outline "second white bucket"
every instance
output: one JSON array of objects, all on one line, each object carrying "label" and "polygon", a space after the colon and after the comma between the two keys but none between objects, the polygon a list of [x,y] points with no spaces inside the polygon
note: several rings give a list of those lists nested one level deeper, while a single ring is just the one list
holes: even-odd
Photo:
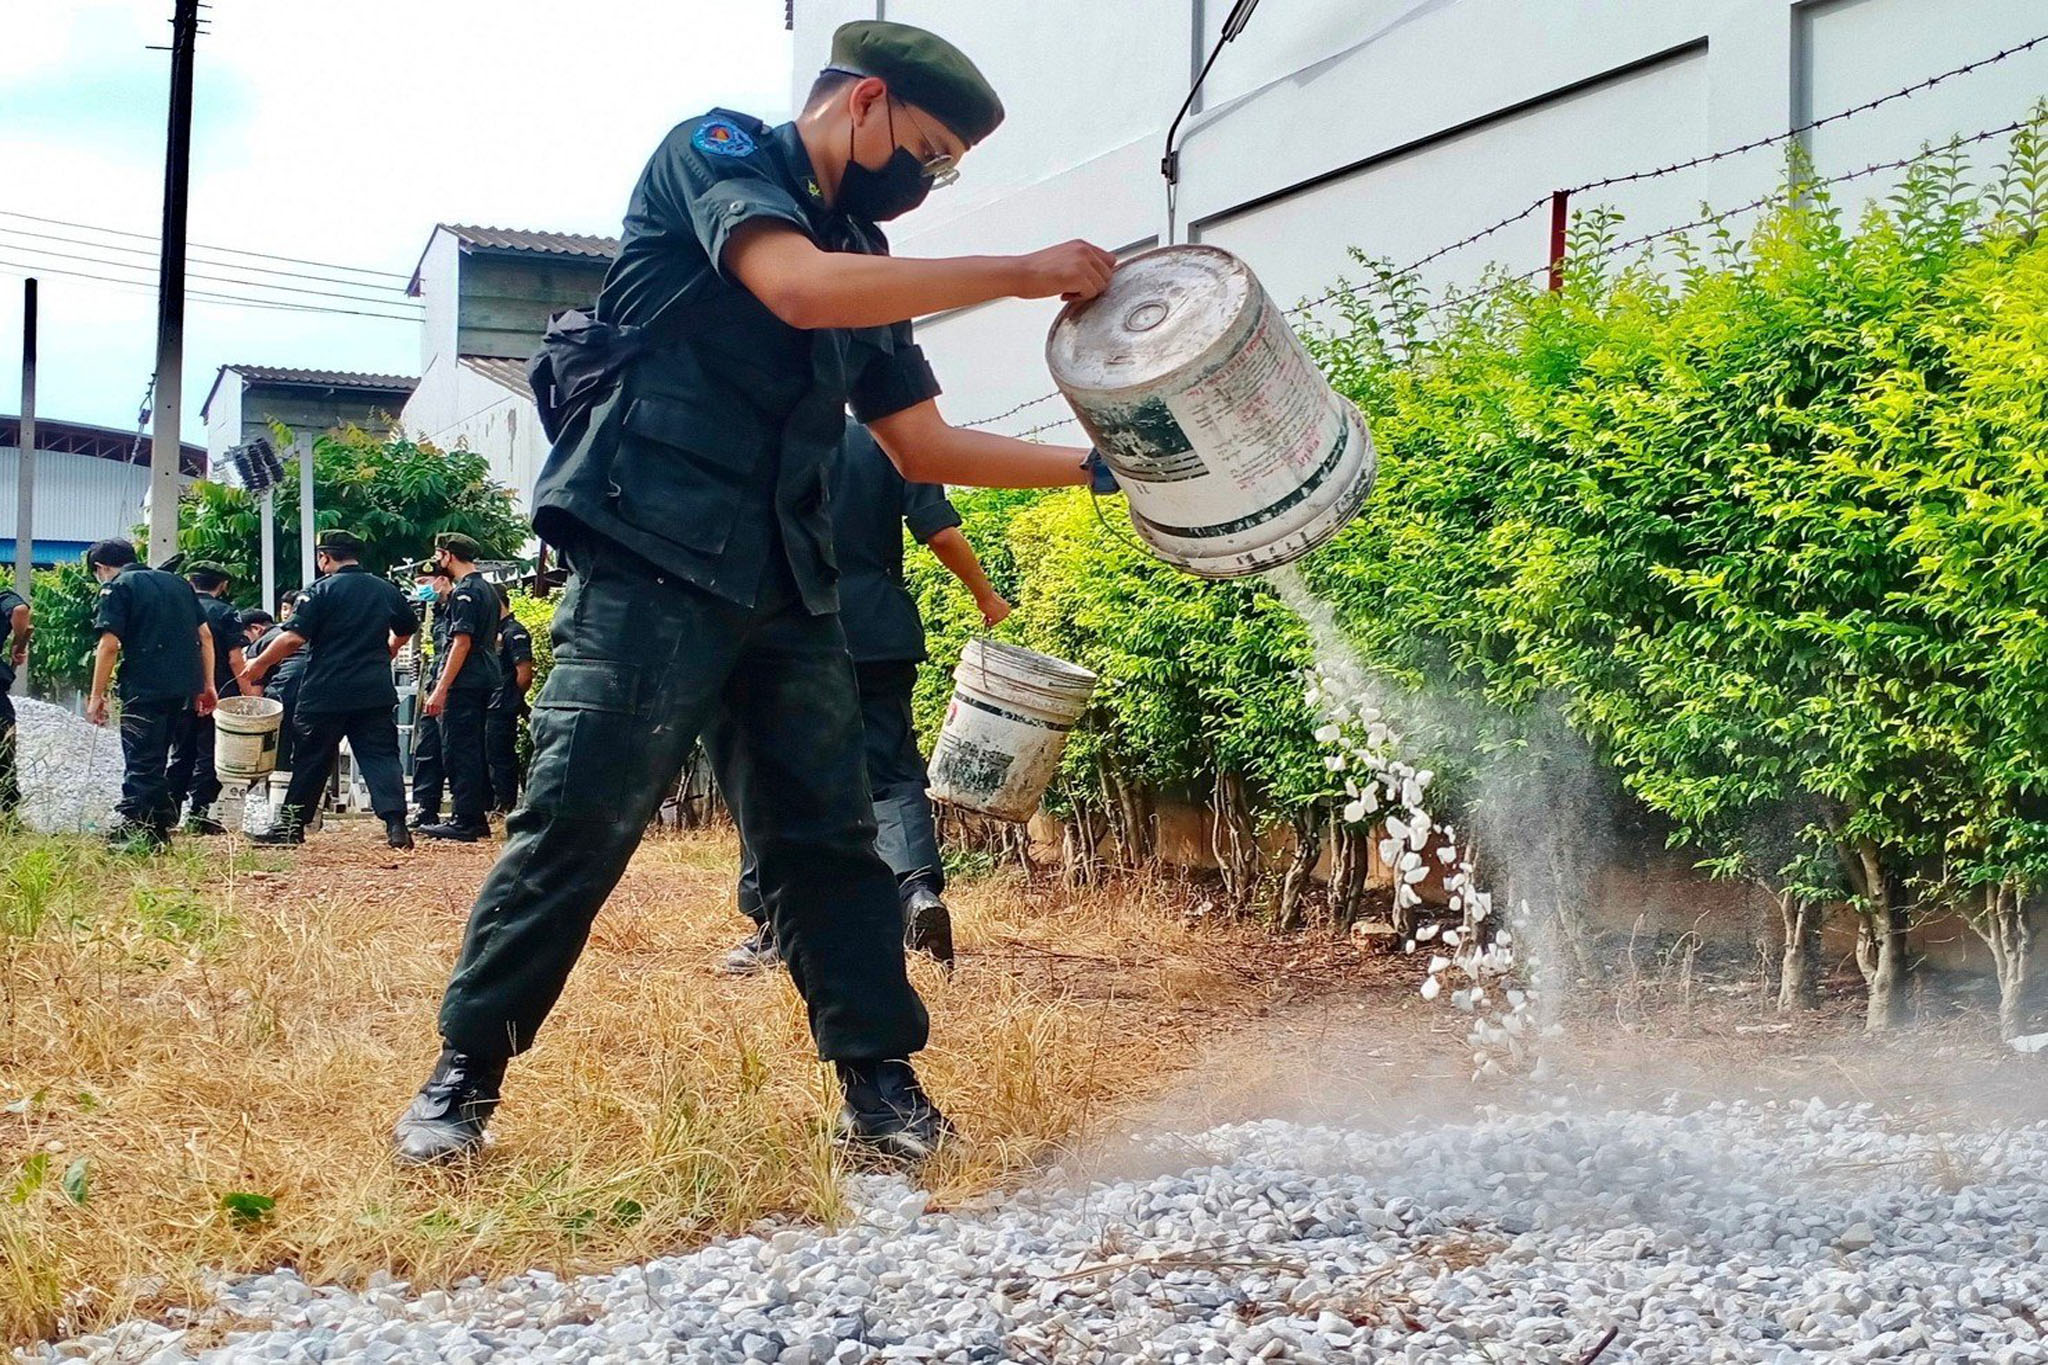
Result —
[{"label": "second white bucket", "polygon": [[1056,772],[1070,732],[1087,707],[1098,677],[1092,672],[1053,657],[1011,645],[977,639],[969,642],[954,673],[955,690],[929,765],[932,795],[953,805],[1013,822],[1026,822],[1037,812],[1045,789]]},{"label": "second white bucket", "polygon": [[262,779],[275,769],[283,707],[281,702],[270,697],[222,697],[214,714],[215,730],[215,765],[217,774],[222,780],[249,783]]}]

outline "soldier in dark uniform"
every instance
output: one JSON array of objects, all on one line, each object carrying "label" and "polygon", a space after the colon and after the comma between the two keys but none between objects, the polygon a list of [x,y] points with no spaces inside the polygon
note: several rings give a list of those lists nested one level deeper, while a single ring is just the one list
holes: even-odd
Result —
[{"label": "soldier in dark uniform", "polygon": [[878,1152],[919,1158],[951,1131],[907,1060],[925,1045],[929,1021],[905,973],[897,881],[875,852],[855,674],[838,620],[827,477],[849,406],[914,480],[1042,487],[1093,481],[1090,450],[1044,446],[947,425],[932,402],[939,389],[906,320],[1005,297],[1093,297],[1106,287],[1115,258],[1080,241],[1024,256],[894,261],[877,224],[915,208],[1002,119],[1001,102],[965,56],[936,36],[898,23],[858,22],[837,31],[832,60],[796,121],[776,127],[723,109],[678,125],[655,152],[630,200],[620,246],[587,329],[554,328],[542,365],[558,435],[535,490],[536,530],[562,551],[573,577],[553,619],[554,665],[534,707],[529,785],[499,860],[481,889],[440,1014],[443,1054],[393,1134],[401,1160],[444,1161],[478,1148],[509,1058],[530,1046],[583,947],[590,927],[707,723],[716,716],[731,736],[718,776],[757,857],[765,906],[821,1055],[836,1066],[845,1095],[841,1136]]},{"label": "soldier in dark uniform", "polygon": [[214,689],[214,633],[190,587],[178,577],[140,564],[132,543],[107,539],[88,548],[84,563],[101,584],[94,621],[99,636],[86,715],[97,726],[107,723],[108,693],[118,659],[124,780],[117,821],[107,832],[110,845],[162,847],[166,845],[179,808],[170,795],[166,766],[174,732],[187,710],[210,717],[218,697]]},{"label": "soldier in dark uniform", "polygon": [[419,565],[417,583],[425,588],[432,652],[419,684],[413,731],[412,827],[439,823],[445,784],[445,772],[439,720],[425,712],[425,703],[431,694],[447,655],[449,614],[446,605],[454,583],[448,571],[430,560]]},{"label": "soldier in dark uniform", "polygon": [[[168,773],[169,792],[175,808],[190,807],[184,826],[187,833],[210,835],[225,834],[225,827],[214,817],[212,808],[223,790],[215,770],[215,738],[213,717],[188,710],[180,717],[173,734]],[[239,695],[235,680],[243,669],[245,644],[239,614],[225,595],[231,581],[228,573],[212,565],[195,565],[185,574],[213,637],[213,685],[219,697]]]},{"label": "soldier in dark uniform", "polygon": [[[950,966],[954,958],[950,916],[942,898],[945,881],[924,757],[917,744],[912,708],[918,666],[926,657],[924,625],[903,580],[904,531],[931,550],[973,595],[986,625],[992,628],[1008,616],[1011,606],[995,591],[961,528],[961,519],[940,485],[907,482],[865,429],[850,421],[830,484],[834,545],[840,568],[840,613],[857,676],[868,782],[877,828],[876,850],[897,878],[906,946]],[[755,932],[726,956],[725,971],[739,976],[769,969],[779,961],[760,889],[757,863],[749,850],[744,856],[738,894],[740,910],[756,923]],[[724,739],[714,730],[714,749]]]},{"label": "soldier in dark uniform", "polygon": [[518,725],[526,713],[526,698],[535,677],[532,635],[513,612],[509,596],[501,593],[501,613],[499,637],[500,687],[491,700],[486,723],[487,758],[493,812],[508,815],[517,805],[521,778],[517,748]]},{"label": "soldier in dark uniform", "polygon": [[265,844],[302,844],[305,828],[328,781],[341,743],[346,738],[393,848],[411,848],[413,842],[405,821],[405,796],[395,717],[397,697],[390,664],[402,642],[416,632],[418,622],[399,587],[360,568],[361,541],[348,531],[322,531],[316,543],[316,564],[323,576],[306,591],[278,638],[246,667],[242,681],[253,688],[275,666],[305,645],[314,651],[299,684],[295,707],[294,768],[274,828],[251,838]]},{"label": "soldier in dark uniform", "polygon": [[488,837],[490,796],[486,749],[486,711],[499,688],[498,634],[502,605],[498,593],[475,567],[482,550],[469,536],[453,533],[436,537],[435,561],[455,583],[445,604],[448,618],[446,656],[423,710],[436,721],[452,807],[452,817],[445,823],[422,823],[420,832],[433,838],[470,842]]},{"label": "soldier in dark uniform", "polygon": [[20,805],[17,719],[10,693],[19,673],[27,667],[32,629],[32,611],[29,602],[10,586],[0,586],[0,817],[11,815]]},{"label": "soldier in dark uniform", "polygon": [[[299,682],[311,657],[310,649],[302,647],[274,667],[267,680],[265,693],[282,704],[275,768],[284,772],[292,771],[292,742]],[[258,657],[281,636],[284,627],[273,620],[244,651],[248,660]],[[302,591],[285,594],[279,605],[287,620],[305,595]]]}]

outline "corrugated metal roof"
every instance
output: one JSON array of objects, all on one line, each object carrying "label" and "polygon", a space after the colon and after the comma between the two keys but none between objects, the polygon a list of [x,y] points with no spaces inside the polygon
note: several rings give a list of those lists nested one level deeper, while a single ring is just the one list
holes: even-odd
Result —
[{"label": "corrugated metal roof", "polygon": [[619,243],[617,238],[609,237],[457,224],[442,224],[446,229],[457,236],[465,246],[495,250],[527,251],[608,260],[617,254]]},{"label": "corrugated metal roof", "polygon": [[[41,417],[37,424],[37,445],[39,453],[73,453],[126,464],[148,465],[151,443],[146,437],[139,442],[134,431]],[[181,449],[181,473],[197,476],[206,473],[208,452],[204,445],[183,442]],[[0,450],[17,450],[20,442],[20,419],[17,415],[0,414]]]},{"label": "corrugated metal roof", "polygon": [[525,360],[511,358],[465,355],[458,358],[462,364],[530,402],[533,398],[533,392],[527,377]]},{"label": "corrugated metal roof", "polygon": [[229,364],[220,368],[239,374],[247,383],[296,384],[329,388],[348,388],[409,393],[418,385],[418,379],[409,376],[287,368],[255,365]]}]

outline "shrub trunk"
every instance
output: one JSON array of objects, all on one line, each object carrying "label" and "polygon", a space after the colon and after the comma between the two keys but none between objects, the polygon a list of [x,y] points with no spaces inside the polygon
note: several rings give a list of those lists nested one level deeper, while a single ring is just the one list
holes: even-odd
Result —
[{"label": "shrub trunk", "polygon": [[1784,933],[1778,1010],[1785,1013],[1815,1009],[1819,1000],[1819,967],[1821,934],[1824,915],[1822,906],[1787,892],[1779,892],[1776,897]]}]

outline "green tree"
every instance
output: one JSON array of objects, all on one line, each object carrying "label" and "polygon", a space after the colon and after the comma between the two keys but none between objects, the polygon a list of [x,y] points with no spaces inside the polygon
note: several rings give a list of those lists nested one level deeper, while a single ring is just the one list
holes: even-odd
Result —
[{"label": "green tree", "polygon": [[[375,573],[427,556],[437,533],[459,532],[475,538],[490,558],[515,559],[531,536],[508,491],[491,479],[486,458],[468,450],[447,451],[400,436],[383,438],[352,428],[314,442],[315,529],[347,528],[365,540],[364,565]],[[260,500],[241,489],[203,481],[189,489],[181,507],[179,547],[189,559],[217,562],[234,576],[233,597],[244,604],[254,603],[260,584]],[[276,581],[280,590],[300,586],[298,481],[289,478],[277,488]]]}]

